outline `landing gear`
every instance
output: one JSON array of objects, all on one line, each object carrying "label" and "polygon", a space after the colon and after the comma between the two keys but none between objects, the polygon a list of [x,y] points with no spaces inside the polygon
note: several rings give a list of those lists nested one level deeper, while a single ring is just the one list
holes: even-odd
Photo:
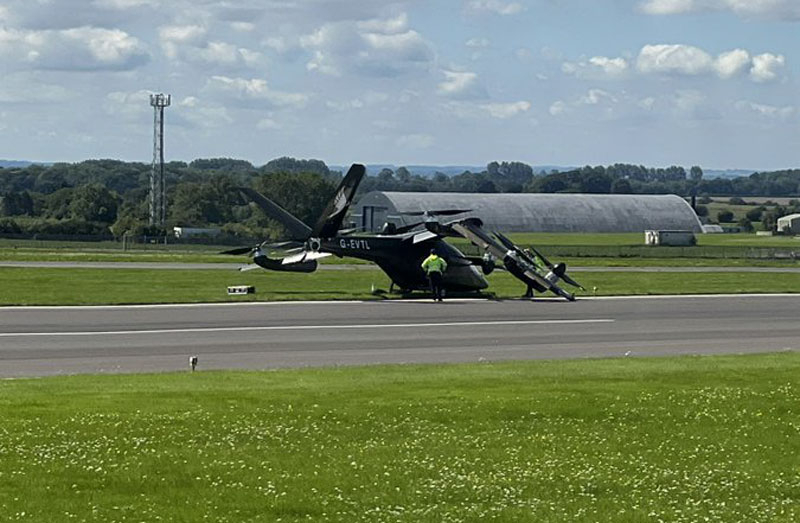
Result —
[{"label": "landing gear", "polygon": [[523,298],[532,299],[534,298],[534,292],[532,286],[528,285],[525,293],[523,296]]}]

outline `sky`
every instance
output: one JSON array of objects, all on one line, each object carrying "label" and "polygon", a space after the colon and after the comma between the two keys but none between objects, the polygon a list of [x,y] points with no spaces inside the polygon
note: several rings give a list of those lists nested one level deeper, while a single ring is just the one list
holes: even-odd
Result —
[{"label": "sky", "polygon": [[153,110],[149,104],[149,93],[170,93],[172,105],[165,110],[165,155],[167,160],[225,157],[245,159],[259,166],[276,157],[316,158],[337,166],[354,162],[405,165],[484,165],[492,161],[520,161],[534,165],[605,165],[619,162],[659,166],[674,165],[767,170],[800,167],[800,0],[40,0],[3,0],[0,9],[0,158],[54,162],[109,158],[150,163],[153,149]]}]

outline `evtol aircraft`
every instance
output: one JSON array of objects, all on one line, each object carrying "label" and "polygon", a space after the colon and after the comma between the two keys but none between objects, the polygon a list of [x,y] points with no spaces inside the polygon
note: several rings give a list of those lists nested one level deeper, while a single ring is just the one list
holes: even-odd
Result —
[{"label": "evtol aircraft", "polygon": [[[364,234],[358,229],[342,229],[345,216],[366,170],[363,165],[353,164],[314,226],[310,227],[265,196],[250,188],[238,188],[241,193],[256,204],[270,217],[282,224],[290,236],[287,240],[275,243],[263,242],[259,245],[228,250],[224,254],[252,256],[254,264],[242,269],[259,268],[277,271],[310,273],[317,269],[319,259],[332,255],[354,257],[375,263],[387,274],[395,286],[405,293],[429,288],[428,278],[420,265],[433,248],[447,262],[448,267],[443,276],[444,290],[460,292],[483,290],[489,286],[485,276],[496,269],[504,269],[527,285],[527,296],[532,296],[533,291],[551,292],[573,302],[575,296],[558,285],[560,281],[584,289],[567,275],[565,264],[552,264],[536,248],[522,249],[498,231],[491,235],[484,230],[482,221],[476,217],[458,218],[443,222],[440,218],[457,216],[470,212],[462,209],[431,210],[404,214],[420,216],[423,221],[399,227],[387,222],[379,234]],[[468,256],[443,239],[447,237],[464,237],[485,252],[482,256]],[[496,261],[502,261],[502,268]]]}]

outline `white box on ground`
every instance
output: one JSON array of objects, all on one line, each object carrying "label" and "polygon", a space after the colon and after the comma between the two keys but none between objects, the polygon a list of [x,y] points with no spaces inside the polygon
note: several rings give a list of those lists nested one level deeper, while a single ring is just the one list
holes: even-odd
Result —
[{"label": "white box on ground", "polygon": [[246,285],[241,285],[237,286],[227,286],[227,295],[243,295],[250,294],[255,292],[255,287]]}]

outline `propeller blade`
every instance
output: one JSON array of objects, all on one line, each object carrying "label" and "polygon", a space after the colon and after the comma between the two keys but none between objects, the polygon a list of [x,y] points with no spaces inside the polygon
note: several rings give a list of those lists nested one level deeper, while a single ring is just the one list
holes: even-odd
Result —
[{"label": "propeller blade", "polygon": [[447,216],[461,214],[471,212],[471,209],[447,209],[445,210],[440,210],[428,211],[428,214],[432,216],[438,216],[436,215]]},{"label": "propeller blade", "polygon": [[338,232],[339,235],[349,235],[358,232],[364,231],[366,227],[353,227],[355,228],[343,229],[339,231]]},{"label": "propeller blade", "polygon": [[283,258],[281,262],[282,265],[288,265],[298,263],[302,263],[306,258],[308,251],[304,250],[296,254]]},{"label": "propeller blade", "polygon": [[445,216],[461,214],[466,213],[472,211],[469,209],[446,209],[442,210],[414,211],[399,212],[398,215],[403,216]]},{"label": "propeller blade", "polygon": [[562,280],[567,283],[573,286],[585,291],[586,289],[581,285],[569,276],[567,274],[563,274],[561,277]]},{"label": "propeller blade", "polygon": [[535,253],[542,261],[547,267],[552,268],[553,266],[549,260],[539,251],[533,246],[531,245],[530,247],[531,251]]},{"label": "propeller blade", "polygon": [[305,261],[321,259],[332,255],[332,253],[324,252],[308,252],[306,255]]},{"label": "propeller blade", "polygon": [[249,253],[256,249],[252,247],[241,247],[221,252],[218,254],[227,255],[240,255]]},{"label": "propeller blade", "polygon": [[514,243],[509,240],[509,239],[499,232],[495,231],[494,234],[500,241],[508,250],[517,251],[519,250]]},{"label": "propeller blade", "polygon": [[412,224],[406,225],[399,227],[396,228],[395,234],[402,234],[410,231],[419,226],[424,224],[424,222],[417,222]]},{"label": "propeller blade", "polygon": [[239,268],[239,272],[244,272],[253,270],[261,268],[260,267],[260,266],[256,264],[249,264]]},{"label": "propeller blade", "polygon": [[415,244],[423,242],[427,240],[432,239],[438,237],[438,235],[432,232],[428,231],[424,231],[413,236],[413,239],[412,243]]}]

